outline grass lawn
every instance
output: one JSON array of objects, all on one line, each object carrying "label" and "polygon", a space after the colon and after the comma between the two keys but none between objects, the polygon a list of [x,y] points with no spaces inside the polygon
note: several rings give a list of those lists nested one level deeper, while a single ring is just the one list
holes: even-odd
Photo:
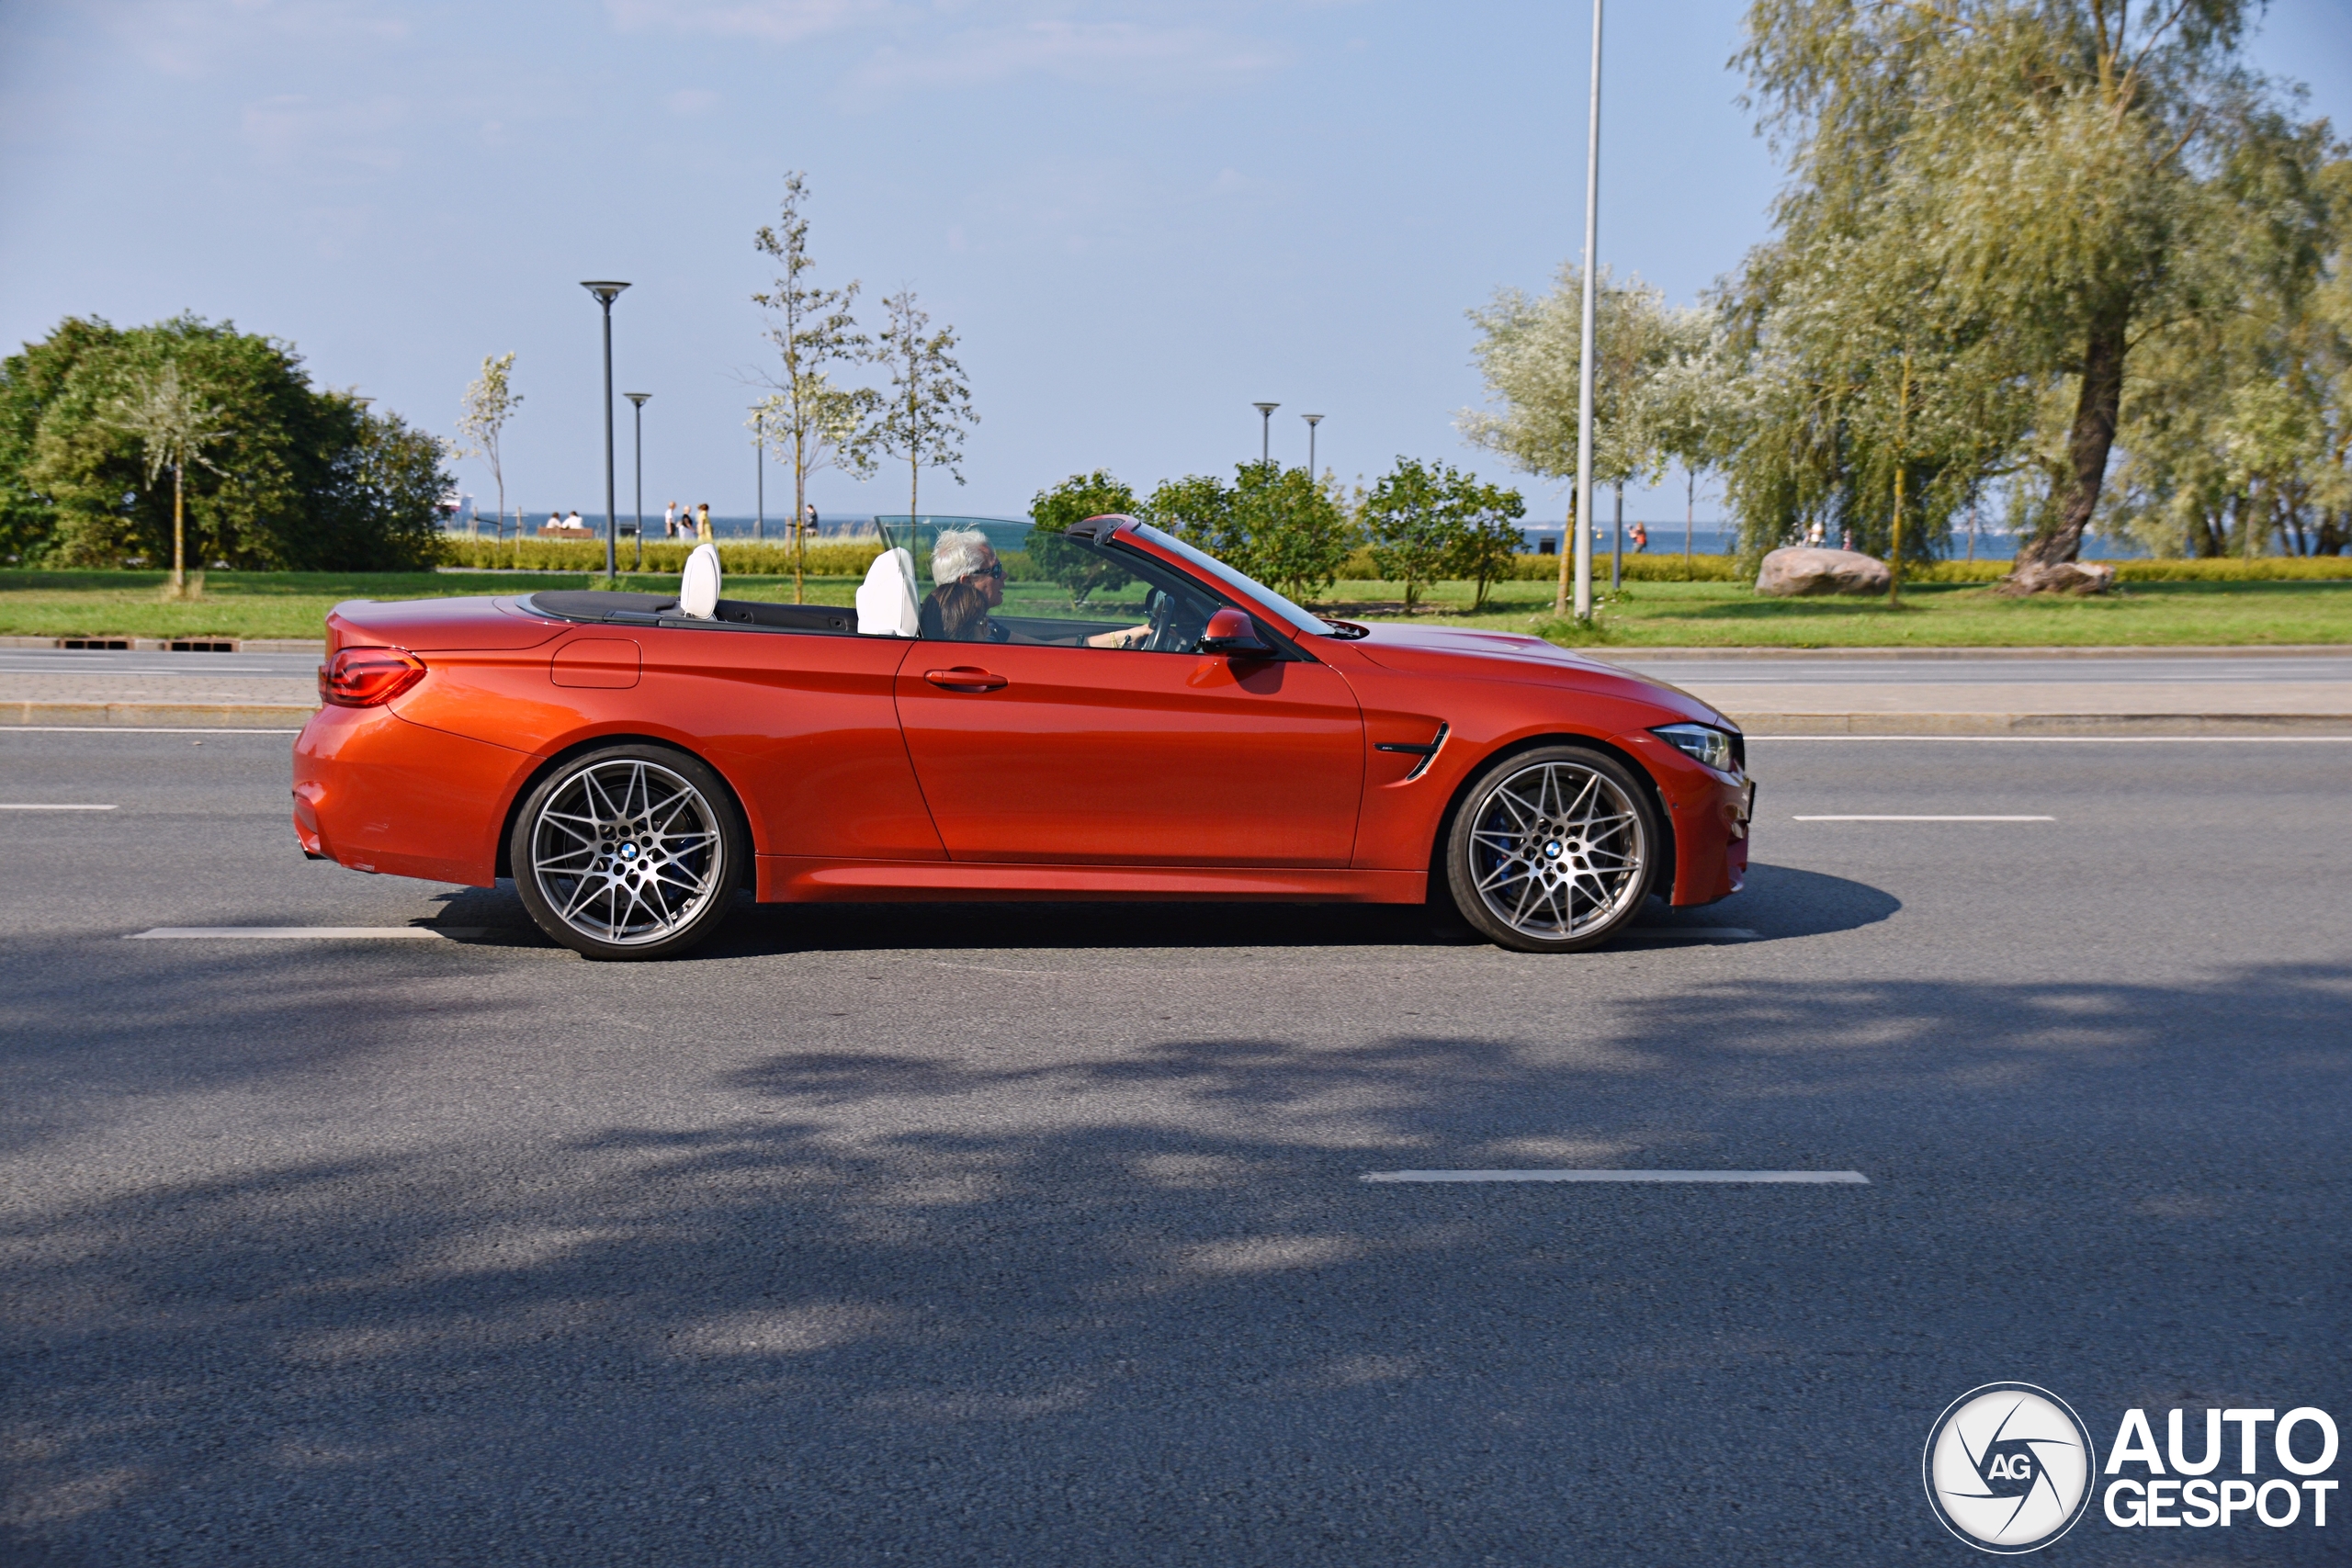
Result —
[{"label": "grass lawn", "polygon": [[[2352,644],[2352,581],[2132,582],[2103,597],[2006,599],[1977,584],[1949,583],[1905,586],[1902,606],[1890,612],[1883,599],[1763,599],[1739,582],[1629,582],[1616,595],[1607,593],[1605,574],[1596,589],[1596,625],[1590,631],[1553,617],[1554,584],[1522,580],[1495,585],[1486,613],[1471,615],[1468,584],[1443,584],[1414,618],[1418,622],[1532,632],[1571,645],[1831,647]],[[1358,619],[1386,619],[1401,611],[1401,584],[1342,581],[1327,597],[1334,604],[1361,604]]]},{"label": "grass lawn", "polygon": [[[320,638],[328,609],[345,600],[525,593],[537,590],[584,589],[599,580],[580,573],[444,572],[363,574],[210,572],[200,601],[167,604],[159,597],[169,574],[158,571],[0,571],[0,635],[72,637]],[[729,597],[788,601],[793,596],[790,578],[728,578]],[[812,603],[848,604],[853,601],[855,579],[810,579],[807,599]],[[624,573],[620,586],[628,590],[675,592],[675,574],[633,578]]]},{"label": "grass lawn", "polygon": [[[1487,612],[1470,616],[1468,584],[1439,584],[1415,620],[1534,632],[1562,642],[1630,646],[1985,646],[2352,644],[2352,581],[2135,582],[2103,599],[2006,600],[1967,582],[1906,587],[1904,606],[1890,613],[1880,600],[1762,600],[1738,582],[1635,582],[1613,596],[1601,592],[1596,626],[1589,631],[1551,617],[1552,583],[1516,580],[1496,585]],[[0,636],[319,637],[326,610],[345,598],[390,599],[584,588],[595,580],[578,573],[454,572],[396,574],[210,573],[200,601],[162,602],[163,572],[0,571]],[[1401,585],[1348,580],[1324,597],[1338,612],[1369,619],[1393,619],[1401,609]],[[790,601],[790,578],[740,576],[726,580],[729,597]],[[809,578],[808,603],[852,604],[855,578]],[[649,592],[674,590],[674,575],[624,576],[621,587]]]}]

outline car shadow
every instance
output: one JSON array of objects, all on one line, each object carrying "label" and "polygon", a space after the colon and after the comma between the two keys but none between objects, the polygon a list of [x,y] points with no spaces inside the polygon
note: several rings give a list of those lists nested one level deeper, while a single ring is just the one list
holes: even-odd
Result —
[{"label": "car shadow", "polygon": [[[854,952],[921,950],[1394,947],[1482,946],[1486,940],[1449,909],[1415,906],[1201,902],[1121,903],[1044,901],[760,905],[742,897],[732,919],[687,959],[722,959],[786,952]],[[1866,883],[1792,867],[1758,864],[1742,893],[1714,905],[1676,908],[1655,897],[1614,946],[1709,945],[1830,934],[1883,921],[1902,907],[1898,898]],[[535,926],[509,881],[492,888],[462,888],[437,896],[444,911],[426,924],[465,945],[556,948]]]}]

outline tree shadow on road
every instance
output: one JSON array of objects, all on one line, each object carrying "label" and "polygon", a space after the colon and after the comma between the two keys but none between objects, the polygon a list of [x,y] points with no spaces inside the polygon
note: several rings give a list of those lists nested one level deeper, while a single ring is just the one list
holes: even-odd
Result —
[{"label": "tree shadow on road", "polygon": [[[1885,1562],[1942,1542],[1916,1496],[1917,1444],[1935,1408],[1987,1376],[2041,1374],[2086,1408],[2280,1394],[2342,1408],[2344,1117],[2351,967],[2248,966],[2161,985],[1735,980],[1468,1029],[1319,1038],[1189,1030],[1121,1038],[1080,998],[1038,1016],[1049,1051],[882,1034],[815,1043],[810,1020],[773,1020],[710,1067],[545,1055],[539,1082],[519,1082],[500,1042],[531,1031],[491,995],[455,1008],[490,1070],[448,1089],[379,1076],[423,1016],[292,1019],[262,993],[204,987],[191,957],[117,987],[125,1013],[198,995],[220,1039],[277,1029],[278,1053],[222,1079],[158,1084],[89,1018],[30,1011],[28,1028],[81,1043],[88,1075],[123,1072],[128,1122],[220,1124],[223,1092],[258,1098],[241,1134],[155,1163],[122,1127],[64,1152],[4,1210],[11,1528],[57,1562]],[[1366,1169],[1504,1164],[1863,1168],[1871,1188],[1393,1187],[1362,1183]],[[349,1122],[316,1136],[266,1111],[273,1081],[349,1072]],[[2278,1533],[2265,1561],[2318,1562],[2317,1536]],[[642,973],[583,966],[590,1005]],[[522,1107],[513,1118],[465,1116],[488,1095]],[[548,1096],[587,1116],[529,1115]]]}]

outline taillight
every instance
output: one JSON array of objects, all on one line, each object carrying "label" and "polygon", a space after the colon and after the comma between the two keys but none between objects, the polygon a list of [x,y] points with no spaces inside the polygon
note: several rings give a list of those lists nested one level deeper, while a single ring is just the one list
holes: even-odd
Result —
[{"label": "taillight", "polygon": [[405,650],[383,647],[342,648],[318,671],[321,698],[329,705],[356,707],[380,705],[411,687],[427,672],[423,661]]}]

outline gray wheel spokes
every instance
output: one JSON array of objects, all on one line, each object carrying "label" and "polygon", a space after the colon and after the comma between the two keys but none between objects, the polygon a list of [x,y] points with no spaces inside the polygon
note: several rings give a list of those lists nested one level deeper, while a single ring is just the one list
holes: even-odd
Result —
[{"label": "gray wheel spokes", "polygon": [[580,771],[555,791],[532,824],[533,868],[541,892],[565,923],[589,936],[617,945],[642,945],[662,940],[705,911],[723,882],[724,851],[716,809],[688,780],[659,763],[632,760],[597,764]]},{"label": "gray wheel spokes", "polygon": [[1617,918],[1628,908],[1640,886],[1645,856],[1639,818],[1620,787],[1601,772],[1574,763],[1538,763],[1499,781],[1475,807],[1469,834],[1474,887],[1492,915],[1518,932],[1552,939],[1574,937]]}]

